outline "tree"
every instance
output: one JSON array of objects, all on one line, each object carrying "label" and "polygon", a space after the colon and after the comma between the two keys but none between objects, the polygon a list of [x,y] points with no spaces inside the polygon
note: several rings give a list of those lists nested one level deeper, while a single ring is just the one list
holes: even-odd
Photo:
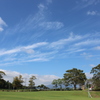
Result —
[{"label": "tree", "polygon": [[12,85],[13,83],[13,88],[20,89],[18,88],[22,88],[23,79],[21,74],[20,76],[19,74],[19,77],[17,76],[13,78],[13,82]]},{"label": "tree", "polygon": [[93,78],[92,76],[94,87],[94,88],[100,90],[100,64],[99,64],[95,67],[93,67],[90,73],[93,73]]},{"label": "tree", "polygon": [[76,68],[72,68],[74,69],[69,70],[68,69],[64,75],[64,78],[65,82],[73,85],[75,90],[76,90],[76,86],[79,85],[84,85],[86,78],[86,77],[85,73],[82,72],[84,71]]},{"label": "tree", "polygon": [[52,82],[52,83],[57,90],[58,84],[58,82],[55,78]]},{"label": "tree", "polygon": [[36,87],[40,89],[40,90],[43,89],[50,89],[48,87],[43,84],[39,85]]},{"label": "tree", "polygon": [[35,76],[31,76],[33,77],[30,77],[29,82],[30,92],[31,90],[35,85],[35,82],[33,81],[37,78]]},{"label": "tree", "polygon": [[62,89],[63,79],[58,79],[57,82],[60,87],[60,89]]},{"label": "tree", "polygon": [[86,88],[91,88],[93,85],[93,79],[91,78],[89,79],[87,79],[85,83]]},{"label": "tree", "polygon": [[0,79],[4,78],[3,77],[3,75],[7,75],[2,71],[0,71]]},{"label": "tree", "polygon": [[62,82],[62,83],[65,87],[66,89],[69,85],[69,84],[63,77]]}]

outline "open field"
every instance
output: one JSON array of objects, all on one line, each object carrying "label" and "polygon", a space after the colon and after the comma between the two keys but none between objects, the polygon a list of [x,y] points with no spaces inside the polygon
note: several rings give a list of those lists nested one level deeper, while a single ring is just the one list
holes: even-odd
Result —
[{"label": "open field", "polygon": [[86,91],[40,91],[36,92],[0,92],[0,100],[100,100],[100,92],[91,92],[91,93],[94,97],[92,99],[88,97],[88,95]]}]

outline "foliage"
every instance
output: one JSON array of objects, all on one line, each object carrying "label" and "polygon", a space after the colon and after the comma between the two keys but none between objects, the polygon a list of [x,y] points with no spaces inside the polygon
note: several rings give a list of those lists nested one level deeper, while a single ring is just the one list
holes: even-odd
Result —
[{"label": "foliage", "polygon": [[86,83],[86,88],[90,88],[93,87],[93,79],[89,78],[91,79],[87,79],[85,85]]},{"label": "foliage", "polygon": [[45,90],[46,89],[50,89],[48,87],[43,84],[39,85],[36,87],[39,88],[41,91],[41,89]]},{"label": "foliage", "polygon": [[57,81],[59,87],[60,85],[60,89],[62,89],[63,79],[58,79]]},{"label": "foliage", "polygon": [[58,86],[60,87],[60,91],[62,89],[62,85],[66,84],[64,83],[64,79],[59,79],[61,78],[57,79],[54,79],[52,82],[52,83],[57,90]]},{"label": "foliage", "polygon": [[5,81],[4,79],[0,79],[0,89],[12,89],[12,85],[9,81]]},{"label": "foliage", "polygon": [[3,77],[3,75],[7,75],[4,73],[6,72],[0,71],[0,79],[4,78]]},{"label": "foliage", "polygon": [[29,86],[31,89],[35,86],[35,82],[33,81],[37,78],[35,76],[31,76],[29,80]]},{"label": "foliage", "polygon": [[94,88],[98,90],[100,90],[100,64],[95,67],[93,67],[90,73],[93,73],[93,79],[92,77],[93,80]]},{"label": "foliage", "polygon": [[13,78],[13,83],[12,81],[13,87],[17,89],[22,88],[23,79],[21,74],[20,76],[19,74],[19,77],[17,76]]},{"label": "foliage", "polygon": [[70,70],[67,70],[65,74],[64,73],[64,78],[65,82],[73,85],[75,90],[76,90],[76,86],[79,85],[81,86],[82,84],[83,86],[86,80],[86,76],[84,72],[83,74],[83,70],[78,69],[74,68]]},{"label": "foliage", "polygon": [[58,83],[57,79],[54,79],[52,82],[52,83],[57,90],[58,84]]}]

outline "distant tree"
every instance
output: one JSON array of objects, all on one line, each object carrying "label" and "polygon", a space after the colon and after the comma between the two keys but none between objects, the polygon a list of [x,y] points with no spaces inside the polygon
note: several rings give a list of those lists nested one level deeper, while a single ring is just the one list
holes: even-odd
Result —
[{"label": "distant tree", "polygon": [[62,83],[65,87],[66,88],[70,85],[69,82],[67,82],[63,77],[62,82],[64,83]]},{"label": "distant tree", "polygon": [[86,88],[90,88],[94,86],[93,83],[93,79],[91,78],[89,79],[87,79],[85,85],[86,83]]},{"label": "distant tree", "polygon": [[0,79],[0,89],[5,89],[6,87],[6,81],[4,79]]},{"label": "distant tree", "polygon": [[37,86],[40,90],[45,89],[50,89],[48,87],[43,84]]},{"label": "distant tree", "polygon": [[31,76],[29,80],[29,84],[30,90],[31,92],[31,89],[35,86],[35,82],[33,81],[37,78],[35,76]]},{"label": "distant tree", "polygon": [[90,73],[94,74],[93,75],[93,79],[92,77],[93,80],[94,88],[100,90],[100,64],[99,64],[95,67],[93,67]]},{"label": "distant tree", "polygon": [[6,72],[0,71],[0,88],[5,88],[6,84],[6,82],[3,78],[3,75],[7,75],[4,73]]},{"label": "distant tree", "polygon": [[6,72],[0,71],[0,79],[4,78],[3,77],[3,75],[7,75],[4,73]]},{"label": "distant tree", "polygon": [[22,86],[23,80],[22,75],[20,75],[13,78],[13,80],[12,85],[13,83],[13,87],[17,89],[22,88]]},{"label": "distant tree", "polygon": [[58,79],[57,81],[58,87],[59,85],[61,90],[62,89],[63,81],[63,79]]},{"label": "distant tree", "polygon": [[72,68],[74,69],[69,70],[68,69],[64,75],[64,79],[66,82],[67,83],[72,84],[73,85],[75,90],[76,90],[76,86],[79,85],[84,85],[85,81],[86,81],[86,77],[85,73],[82,72],[84,71],[76,68]]},{"label": "distant tree", "polygon": [[58,84],[58,80],[56,79],[55,78],[52,82],[52,83],[57,90]]}]

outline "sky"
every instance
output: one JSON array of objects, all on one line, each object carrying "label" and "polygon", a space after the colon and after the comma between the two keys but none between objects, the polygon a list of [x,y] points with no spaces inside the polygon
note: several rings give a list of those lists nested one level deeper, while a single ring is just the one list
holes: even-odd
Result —
[{"label": "sky", "polygon": [[14,76],[22,75],[25,80],[26,78],[28,83],[28,78],[32,76],[33,75],[35,75],[37,79],[35,80],[36,84],[36,85],[43,84],[47,85],[51,84],[51,83],[53,79],[63,78],[63,74],[68,70],[74,68],[84,70],[84,71],[89,79],[92,75],[90,73],[91,69],[96,66],[100,63],[100,0],[0,0],[0,70],[4,71],[6,74],[3,79],[7,80],[12,81]]}]

